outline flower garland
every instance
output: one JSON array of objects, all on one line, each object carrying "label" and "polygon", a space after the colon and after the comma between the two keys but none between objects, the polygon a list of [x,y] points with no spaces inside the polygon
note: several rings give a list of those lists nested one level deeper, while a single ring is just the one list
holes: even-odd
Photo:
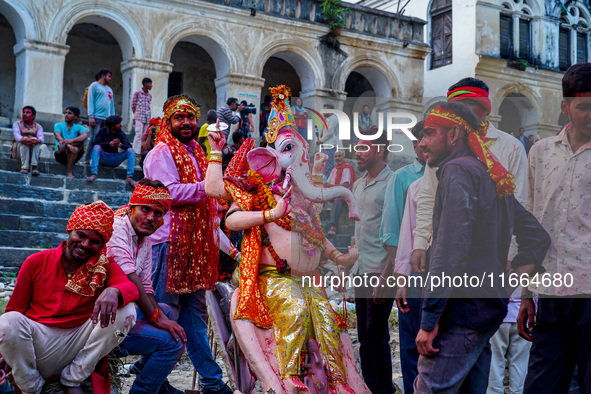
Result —
[{"label": "flower garland", "polygon": [[[303,247],[309,256],[315,255],[318,250],[323,251],[326,247],[326,239],[322,229],[318,212],[315,204],[310,204],[308,211],[308,215],[294,214],[296,220],[294,230],[302,234],[303,240]],[[272,182],[270,185],[266,184],[258,173],[249,169],[247,180],[249,187],[249,192],[253,194],[254,198],[254,209],[262,211],[275,208],[277,204],[273,194],[283,195],[284,193],[279,187]],[[279,257],[271,244],[268,234],[262,225],[262,242],[268,249],[277,266],[278,272],[283,273],[290,269],[286,260]],[[274,222],[287,231],[292,231],[292,222],[291,217],[287,216]]]}]

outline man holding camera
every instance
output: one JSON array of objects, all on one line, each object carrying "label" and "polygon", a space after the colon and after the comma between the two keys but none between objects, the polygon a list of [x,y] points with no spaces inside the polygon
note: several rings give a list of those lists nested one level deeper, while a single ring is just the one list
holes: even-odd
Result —
[{"label": "man holding camera", "polygon": [[252,133],[254,130],[254,126],[252,118],[252,114],[256,114],[256,109],[252,102],[249,106],[246,100],[241,101],[241,102],[238,110],[241,118],[240,123],[238,130],[242,133],[244,139],[252,138]]},{"label": "man holding camera", "polygon": [[[238,106],[238,99],[234,97],[230,97],[223,106],[220,107],[217,112],[219,121],[220,123],[224,123],[229,127],[222,131],[227,141],[231,129],[231,125],[236,124],[241,120],[240,114],[243,108],[242,106]],[[239,115],[233,115],[232,112],[237,111]]]}]

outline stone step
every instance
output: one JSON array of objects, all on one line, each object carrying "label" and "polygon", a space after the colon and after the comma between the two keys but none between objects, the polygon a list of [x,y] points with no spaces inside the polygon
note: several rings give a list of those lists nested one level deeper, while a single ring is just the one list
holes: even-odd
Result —
[{"label": "stone step", "polygon": [[[42,159],[39,160],[38,167],[39,171],[44,174],[52,174],[56,175],[61,174],[65,175],[66,170],[66,166],[56,162],[54,158]],[[99,179],[126,179],[126,168],[122,166],[114,168],[102,166],[99,166],[98,173]],[[18,172],[20,171],[20,161],[12,159],[4,155],[0,155],[0,169],[9,171]],[[78,163],[73,168],[74,175],[78,177],[85,177],[90,176],[90,172],[91,166]],[[134,169],[134,179],[138,180],[143,178],[143,172],[137,164]]]},{"label": "stone step", "polygon": [[53,232],[21,231],[22,230],[0,230],[0,245],[7,247],[26,248],[40,248],[47,249],[56,247],[61,241],[65,240],[69,237],[63,229],[61,233]]},{"label": "stone step", "polygon": [[0,246],[0,265],[4,265],[3,271],[8,267],[20,267],[27,257],[35,253],[45,250],[44,248],[31,248],[27,247],[21,248],[16,247]]},{"label": "stone step", "polygon": [[77,205],[91,203],[95,201],[102,200],[109,205],[118,208],[128,203],[131,192],[112,192],[108,189],[103,189],[103,191],[83,190],[56,189],[27,185],[19,185],[0,183],[0,197],[19,199],[42,200],[76,204]]},{"label": "stone step", "polygon": [[2,213],[12,215],[22,215],[49,218],[57,217],[58,218],[69,218],[74,210],[79,204],[56,202],[37,200],[14,199],[10,198],[0,197],[0,206],[2,206]]},{"label": "stone step", "polygon": [[116,192],[133,192],[133,188],[121,179],[106,179],[98,178],[93,182],[88,182],[84,179],[70,179],[61,174],[41,174],[38,176],[31,176],[12,171],[0,170],[0,183],[5,183],[9,184],[37,186],[48,188],[74,190]]},{"label": "stone step", "polygon": [[0,230],[20,230],[25,231],[64,232],[67,226],[68,220],[67,218],[46,217],[30,216],[25,216],[13,214],[0,214]]}]

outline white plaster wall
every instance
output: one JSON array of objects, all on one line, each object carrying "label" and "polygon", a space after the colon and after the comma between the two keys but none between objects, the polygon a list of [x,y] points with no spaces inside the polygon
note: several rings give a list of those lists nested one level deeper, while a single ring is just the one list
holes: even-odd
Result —
[{"label": "white plaster wall", "polygon": [[[16,62],[22,65],[26,78],[7,78],[21,93],[14,101],[21,103],[26,98],[33,105],[42,105],[48,113],[60,114],[65,106],[73,104],[80,107],[84,90],[94,79],[94,75],[102,66],[113,70],[112,88],[115,94],[117,113],[122,115],[125,125],[128,120],[130,95],[139,87],[142,76],[150,70],[159,78],[152,94],[158,93],[158,101],[152,107],[159,107],[165,96],[166,74],[173,70],[172,50],[179,41],[191,41],[204,49],[211,60],[196,59],[194,54],[185,56],[185,66],[177,59],[175,67],[186,67],[192,79],[185,82],[185,90],[196,89],[192,92],[205,108],[217,108],[229,95],[236,96],[241,92],[254,95],[253,103],[258,106],[264,85],[263,70],[267,60],[275,56],[287,61],[294,69],[285,79],[288,84],[298,76],[303,94],[313,102],[342,95],[346,80],[350,73],[361,68],[372,68],[381,95],[419,99],[423,94],[424,59],[427,49],[421,45],[345,31],[340,38],[342,48],[349,56],[329,70],[320,54],[318,37],[326,33],[327,26],[260,13],[254,18],[250,16],[248,10],[222,6],[202,1],[188,2],[181,0],[135,0],[131,2],[114,2],[110,0],[48,0],[41,2],[34,0],[18,0],[17,10],[10,13],[11,18],[22,16],[17,35],[22,42],[27,32],[27,45],[22,45],[24,55]],[[113,36],[118,45],[97,44],[90,38],[68,34],[79,27],[81,23],[92,23],[100,26]],[[39,90],[38,74],[58,88]],[[0,0],[0,13],[4,13],[5,7],[11,0]],[[281,69],[276,76],[281,79]],[[122,67],[125,73],[123,82]]]},{"label": "white plaster wall", "polygon": [[[476,25],[476,0],[452,0],[452,8],[453,30],[452,36],[453,44],[453,59],[451,64],[431,70],[430,56],[428,56],[424,64],[424,90],[423,95],[426,99],[446,95],[448,87],[462,78],[474,75],[474,70],[478,61],[476,41],[477,30]],[[404,15],[420,18],[426,20],[430,23],[429,10],[431,6],[431,0],[411,0],[405,8]],[[425,42],[431,45],[431,34],[430,25],[426,24],[424,34]],[[393,4],[391,11],[395,9]]]}]

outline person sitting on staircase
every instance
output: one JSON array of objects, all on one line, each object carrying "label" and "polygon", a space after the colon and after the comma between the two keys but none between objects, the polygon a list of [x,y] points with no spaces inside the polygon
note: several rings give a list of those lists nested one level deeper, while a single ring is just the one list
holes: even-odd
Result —
[{"label": "person sitting on staircase", "polygon": [[91,174],[87,179],[88,182],[93,182],[98,177],[98,168],[99,164],[110,167],[117,167],[125,160],[127,160],[127,173],[126,182],[135,188],[135,182],[133,179],[135,160],[135,152],[132,147],[125,134],[121,129],[122,118],[116,115],[111,115],[105,121],[105,127],[99,130],[93,141],[93,149],[91,163]]},{"label": "person sitting on staircase", "polygon": [[55,151],[54,155],[57,162],[67,165],[67,178],[75,178],[72,169],[73,165],[79,161],[84,154],[84,144],[87,138],[87,133],[83,126],[75,123],[80,113],[80,109],[74,106],[68,106],[64,113],[64,122],[56,123],[54,127],[55,141]]},{"label": "person sitting on staircase", "polygon": [[25,106],[22,110],[22,120],[15,122],[12,127],[14,139],[12,149],[12,157],[21,160],[21,173],[27,174],[32,166],[32,175],[39,175],[39,171],[37,167],[42,145],[44,142],[44,131],[42,126],[34,121],[36,116],[36,111],[34,107],[30,106]]}]

